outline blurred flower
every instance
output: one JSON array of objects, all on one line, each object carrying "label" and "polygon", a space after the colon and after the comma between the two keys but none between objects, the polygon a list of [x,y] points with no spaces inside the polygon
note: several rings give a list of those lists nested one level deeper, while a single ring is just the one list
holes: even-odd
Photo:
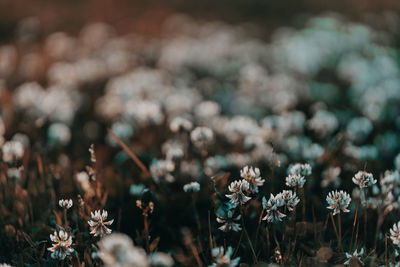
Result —
[{"label": "blurred flower", "polygon": [[295,163],[297,164],[291,165],[288,168],[288,174],[292,174],[293,175],[298,174],[302,176],[308,176],[312,174],[312,168],[309,164],[305,163],[307,164]]},{"label": "blurred flower", "polygon": [[259,168],[254,168],[253,170],[253,167],[246,166],[241,170],[240,171],[240,176],[249,183],[249,189],[251,193],[258,193],[258,186],[262,186],[264,184],[265,180],[260,177],[260,172]]},{"label": "blurred flower", "polygon": [[129,191],[130,194],[135,197],[140,197],[144,191],[146,187],[144,186],[146,185],[140,184],[138,185],[131,185]]},{"label": "blurred flower", "polygon": [[54,123],[49,126],[47,134],[48,136],[48,142],[50,146],[63,146],[67,145],[70,141],[71,137],[71,133],[70,128],[66,125],[62,123]]},{"label": "blurred flower", "polygon": [[2,149],[3,156],[2,157],[4,162],[8,163],[12,163],[16,160],[21,160],[24,154],[24,149],[23,144],[17,141],[8,141],[3,144]]},{"label": "blurred flower", "polygon": [[353,183],[359,186],[360,190],[362,190],[362,189],[370,186],[376,183],[377,181],[378,180],[374,179],[372,174],[364,171],[358,171],[352,179]]},{"label": "blurred flower", "polygon": [[262,220],[266,220],[271,223],[274,223],[283,220],[281,219],[287,216],[281,212],[280,212],[279,208],[285,205],[285,201],[280,193],[275,196],[271,193],[268,202],[264,196],[262,200],[263,209],[266,210],[266,216],[262,218]]},{"label": "blurred flower", "polygon": [[134,246],[132,241],[130,237],[124,234],[120,233],[113,233],[102,238],[98,243],[99,248],[98,255],[103,262],[107,267],[149,267],[150,263],[145,251],[141,248]]},{"label": "blurred flower", "polygon": [[17,180],[21,178],[22,173],[24,169],[23,166],[21,166],[17,168],[16,167],[8,168],[7,173],[7,177],[10,178],[17,179]]},{"label": "blurred flower", "polygon": [[238,205],[242,205],[244,204],[252,198],[247,196],[246,195],[247,190],[249,190],[249,183],[245,180],[236,180],[238,181],[233,181],[228,187],[229,191],[233,194],[226,194],[226,198],[227,196],[233,204]]},{"label": "blurred flower", "polygon": [[72,199],[60,199],[59,202],[59,206],[62,208],[68,209],[72,207],[73,203]]},{"label": "blurred flower", "polygon": [[183,117],[179,117],[179,116],[171,120],[170,124],[169,125],[171,131],[173,132],[186,131],[190,131],[193,127],[193,123],[189,120]]},{"label": "blurred flower", "polygon": [[150,261],[151,267],[171,267],[174,265],[174,261],[172,257],[168,254],[163,252],[155,252],[150,255]]},{"label": "blurred flower", "polygon": [[222,224],[224,224],[217,229],[219,229],[224,232],[234,231],[237,232],[241,230],[243,230],[242,229],[240,225],[241,224],[234,222],[240,220],[241,216],[240,213],[238,216],[234,217],[233,218],[234,211],[230,210],[226,213],[226,217],[221,217],[217,216],[216,221],[217,219],[217,222]]},{"label": "blurred flower", "polygon": [[111,233],[112,231],[107,226],[112,224],[114,220],[106,221],[108,214],[108,212],[104,210],[102,212],[99,210],[95,210],[97,211],[91,212],[91,220],[87,221],[90,227],[91,234],[95,236],[99,236],[102,237]]},{"label": "blurred flower", "polygon": [[183,190],[186,192],[196,192],[200,191],[200,184],[197,182],[191,182],[187,184],[186,183],[183,187]]},{"label": "blurred flower", "polygon": [[206,148],[209,144],[213,141],[214,137],[213,131],[209,128],[205,127],[197,127],[191,132],[190,137],[192,142],[197,148],[202,149]]},{"label": "blurred flower", "polygon": [[161,178],[163,178],[168,182],[172,182],[176,179],[171,174],[171,172],[175,170],[175,165],[173,161],[169,160],[153,159],[150,166],[150,171],[152,175],[153,180],[157,183],[159,183]]},{"label": "blurred flower", "polygon": [[329,167],[329,168],[323,171],[322,176],[323,178],[321,182],[321,187],[325,188],[326,187],[330,185],[332,182],[335,187],[336,187],[340,185],[341,181],[339,176],[341,172],[341,168],[339,167]]},{"label": "blurred flower", "polygon": [[67,233],[67,232],[63,230],[59,230],[58,232],[54,230],[54,235],[50,233],[50,238],[53,243],[51,247],[47,249],[52,252],[50,256],[54,259],[61,259],[61,260],[68,256],[75,250],[71,248],[72,242],[72,236]]},{"label": "blurred flower", "polygon": [[240,257],[234,258],[236,259],[231,259],[233,252],[233,248],[229,246],[225,252],[223,247],[219,247],[213,248],[212,252],[213,256],[215,262],[211,265],[208,267],[235,267],[239,265]]},{"label": "blurred flower", "polygon": [[326,200],[329,206],[326,208],[334,210],[333,215],[335,215],[342,212],[347,212],[351,211],[347,209],[351,201],[350,195],[342,190],[338,191],[332,191],[327,195]]}]

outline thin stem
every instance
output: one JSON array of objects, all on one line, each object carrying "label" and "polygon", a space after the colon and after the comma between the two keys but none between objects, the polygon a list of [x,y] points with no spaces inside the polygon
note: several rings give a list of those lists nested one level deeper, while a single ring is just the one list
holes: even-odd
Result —
[{"label": "thin stem", "polygon": [[332,213],[329,213],[333,227],[337,238],[339,244],[339,236],[336,226]]},{"label": "thin stem", "polygon": [[145,234],[146,248],[147,252],[150,252],[149,237],[149,228],[148,224],[147,215],[144,215],[144,226]]},{"label": "thin stem", "polygon": [[257,226],[255,239],[254,246],[257,247],[258,238],[260,226],[261,226],[262,218],[264,211],[264,209],[262,209],[262,210],[259,217],[258,224]]},{"label": "thin stem", "polygon": [[244,222],[244,215],[242,211],[241,210],[242,215],[241,218],[243,230],[242,230],[246,236],[247,239],[254,259],[254,263],[257,263],[257,257],[255,252],[253,246],[246,229]]},{"label": "thin stem", "polygon": [[211,256],[212,258],[213,244],[211,229],[210,213],[210,212],[209,210],[208,213],[208,220],[209,236],[209,245]]},{"label": "thin stem", "polygon": [[339,248],[342,252],[343,251],[342,244],[342,239],[341,241],[342,235],[341,219],[341,215],[339,212],[338,216],[338,220],[339,236],[339,241],[337,242],[339,242],[338,246],[339,244]]}]

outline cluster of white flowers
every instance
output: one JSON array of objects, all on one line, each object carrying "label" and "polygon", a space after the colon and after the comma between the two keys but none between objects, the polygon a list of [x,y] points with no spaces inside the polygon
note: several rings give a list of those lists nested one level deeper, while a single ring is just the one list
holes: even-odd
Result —
[{"label": "cluster of white flowers", "polygon": [[225,251],[224,247],[219,247],[213,248],[212,252],[214,260],[214,263],[208,267],[225,267],[223,266],[231,267],[235,267],[239,265],[240,257],[234,258],[232,258],[233,252],[233,248],[229,246]]},{"label": "cluster of white flowers", "polygon": [[364,171],[358,171],[352,179],[353,183],[359,186],[360,190],[364,188],[369,187],[375,184],[376,184],[377,180],[375,179],[374,178],[372,174]]},{"label": "cluster of white flowers", "polygon": [[73,206],[73,202],[72,199],[60,199],[59,202],[59,206],[62,208],[69,209]]},{"label": "cluster of white flowers", "polygon": [[328,209],[332,209],[333,211],[333,215],[335,215],[342,212],[351,212],[349,211],[351,210],[347,209],[351,201],[351,199],[350,195],[346,192],[342,190],[338,191],[332,191],[327,195],[326,200],[328,204]]},{"label": "cluster of white flowers", "polygon": [[186,192],[196,192],[200,191],[200,184],[197,182],[191,182],[187,184],[186,183],[183,187],[183,190]]},{"label": "cluster of white flowers", "polygon": [[56,231],[58,230],[54,231],[54,234],[50,234],[50,238],[53,243],[51,247],[47,249],[52,252],[51,257],[55,259],[64,259],[71,254],[74,250],[75,249],[71,248],[72,242],[72,236],[64,230],[60,229],[62,230]]},{"label": "cluster of white flowers", "polygon": [[106,210],[100,211],[101,210],[97,210],[93,212],[91,212],[91,218],[88,222],[88,223],[90,227],[90,233],[94,236],[98,236],[102,237],[111,233],[113,231],[106,226],[108,226],[112,224],[114,220],[113,219],[108,221],[106,221],[107,217],[108,217],[108,213]]}]

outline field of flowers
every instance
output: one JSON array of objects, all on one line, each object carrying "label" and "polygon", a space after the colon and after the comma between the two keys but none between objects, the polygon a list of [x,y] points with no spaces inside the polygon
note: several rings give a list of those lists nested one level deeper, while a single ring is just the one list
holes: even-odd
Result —
[{"label": "field of flowers", "polygon": [[114,266],[118,267],[195,266],[231,267],[302,266],[400,266],[400,60],[399,40],[400,18],[393,12],[374,16],[375,25],[352,21],[338,14],[301,17],[296,27],[278,27],[267,37],[257,25],[201,21],[182,15],[172,15],[163,23],[161,36],[149,37],[135,33],[121,34],[109,24],[99,22],[83,25],[79,33],[56,32],[41,36],[41,21],[34,17],[23,18],[15,28],[12,40],[0,43],[0,262],[0,266]]}]

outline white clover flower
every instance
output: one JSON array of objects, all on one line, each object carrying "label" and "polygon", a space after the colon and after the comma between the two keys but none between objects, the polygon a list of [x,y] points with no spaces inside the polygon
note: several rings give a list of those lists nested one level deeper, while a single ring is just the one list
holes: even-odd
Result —
[{"label": "white clover flower", "polygon": [[351,211],[347,209],[351,201],[350,195],[342,190],[338,191],[332,191],[327,195],[326,200],[329,206],[326,208],[334,210],[333,215],[335,215],[342,212],[347,212]]},{"label": "white clover flower", "polygon": [[159,160],[154,159],[151,163],[150,168],[150,172],[154,181],[158,184],[163,177],[167,182],[171,182],[175,181],[174,175],[173,177],[171,173],[171,172],[175,170],[175,165],[173,161],[169,160],[163,160],[159,159]]},{"label": "white clover flower", "polygon": [[250,190],[249,189],[249,183],[245,180],[236,180],[238,181],[233,181],[228,187],[229,191],[233,194],[226,194],[226,195],[234,205],[242,205],[244,204],[252,198],[245,195],[246,191]]},{"label": "white clover flower", "polygon": [[351,254],[346,252],[346,256],[347,260],[344,263],[344,265],[348,265],[353,262],[355,261],[360,263],[361,265],[365,265],[364,264],[361,259],[361,258],[364,253],[364,249],[362,247],[359,252],[356,250]]},{"label": "white clover flower", "polygon": [[210,128],[206,127],[197,127],[191,132],[190,137],[192,142],[197,148],[202,149],[203,149],[209,145],[214,139],[214,134],[212,130]]},{"label": "white clover flower", "polygon": [[69,127],[66,124],[62,123],[54,123],[49,126],[47,133],[49,145],[54,146],[59,146],[59,145],[63,146],[68,145],[71,139],[71,131]]},{"label": "white clover flower", "polygon": [[185,118],[181,117],[178,116],[171,120],[170,124],[169,125],[171,131],[173,132],[186,131],[190,131],[193,127],[193,123],[189,120]]},{"label": "white clover flower", "polygon": [[297,205],[300,201],[300,200],[296,195],[296,193],[291,190],[283,190],[280,194],[282,198],[284,201],[284,205],[286,205],[289,211],[292,211]]},{"label": "white clover flower", "polygon": [[231,259],[233,252],[233,248],[229,246],[225,252],[223,247],[217,247],[212,250],[212,253],[215,260],[215,262],[211,265],[208,267],[235,267],[239,265],[240,257],[234,258],[236,259]]},{"label": "white clover flower", "polygon": [[288,172],[288,173],[293,175],[298,174],[302,176],[308,176],[312,174],[312,169],[311,165],[306,163],[306,164],[297,163],[289,167]]},{"label": "white clover flower", "polygon": [[60,199],[59,202],[59,206],[62,208],[68,209],[72,207],[73,206],[73,202],[72,199]]},{"label": "white clover flower", "polygon": [[68,256],[75,250],[71,248],[72,242],[72,236],[67,233],[67,232],[63,230],[59,230],[58,232],[54,230],[54,235],[50,233],[50,238],[53,243],[51,247],[47,249],[52,252],[50,256],[54,259],[64,259]]},{"label": "white clover flower", "polygon": [[234,231],[237,232],[241,230],[243,230],[242,229],[240,225],[241,224],[234,222],[240,220],[241,216],[240,213],[238,216],[234,217],[233,216],[234,212],[231,210],[229,210],[226,215],[226,217],[221,217],[217,216],[216,220],[218,221],[216,222],[223,224],[223,225],[218,228],[220,230],[224,232]]},{"label": "white clover flower", "polygon": [[24,168],[25,167],[21,166],[17,168],[16,167],[8,168],[7,173],[7,177],[10,178],[17,179],[17,180],[21,178],[22,173],[24,169]]},{"label": "white clover flower", "polygon": [[305,177],[299,174],[289,174],[286,178],[286,185],[289,187],[297,187],[302,188],[304,185],[306,181]]},{"label": "white clover flower", "polygon": [[251,193],[258,193],[258,187],[263,185],[265,181],[265,180],[260,177],[260,172],[259,168],[254,168],[253,170],[253,167],[246,166],[241,170],[240,171],[240,176],[244,179],[249,183],[249,189]]},{"label": "white clover flower", "polygon": [[269,200],[267,201],[265,197],[263,197],[262,202],[263,208],[267,211],[266,216],[261,220],[266,220],[271,223],[282,221],[282,217],[283,218],[287,216],[281,212],[280,212],[279,208],[285,205],[285,202],[281,194],[277,194],[275,197],[271,192]]},{"label": "white clover flower", "polygon": [[16,160],[21,160],[24,154],[24,147],[22,143],[18,141],[8,141],[4,143],[2,147],[2,152],[3,156],[2,157],[4,162],[9,163],[11,163],[15,161]]},{"label": "white clover flower", "polygon": [[1,262],[0,267],[12,267],[12,266],[6,263],[2,263]]},{"label": "white clover flower", "polygon": [[95,210],[97,211],[91,212],[91,220],[87,221],[90,227],[90,234],[95,235],[93,236],[98,236],[102,237],[111,233],[112,231],[106,226],[112,224],[114,220],[106,221],[108,214],[108,212],[104,210],[102,212],[99,210]]},{"label": "white clover flower", "polygon": [[376,183],[377,181],[378,180],[374,179],[372,174],[364,171],[358,171],[352,179],[353,183],[354,183],[359,186],[360,190],[364,188],[368,187]]},{"label": "white clover flower", "polygon": [[391,229],[390,230],[390,237],[394,245],[398,245],[396,246],[400,247],[400,221],[396,223],[395,223]]},{"label": "white clover flower", "polygon": [[141,248],[134,246],[132,241],[130,237],[124,234],[120,233],[113,233],[102,238],[98,243],[99,248],[98,255],[103,262],[106,267],[150,267],[150,262],[145,251]]},{"label": "white clover flower", "polygon": [[186,183],[183,187],[183,190],[186,192],[196,192],[200,191],[200,184],[197,182],[192,182],[187,184]]},{"label": "white clover flower", "polygon": [[163,252],[155,252],[150,255],[150,262],[152,267],[171,267],[174,265],[174,261],[172,257],[168,254]]}]

